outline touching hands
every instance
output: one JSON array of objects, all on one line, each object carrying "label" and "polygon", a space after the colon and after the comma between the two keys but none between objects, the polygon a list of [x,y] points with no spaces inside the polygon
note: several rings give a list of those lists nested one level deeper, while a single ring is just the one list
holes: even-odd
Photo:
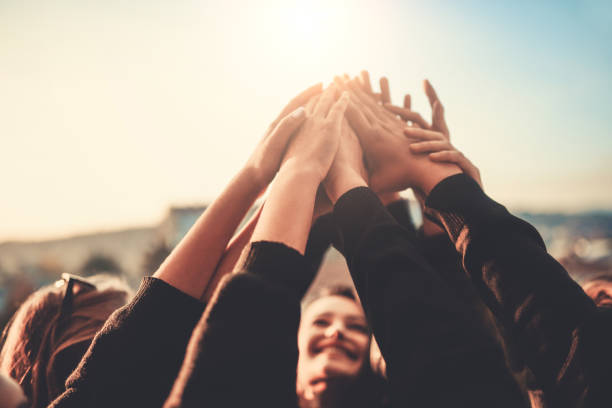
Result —
[{"label": "touching hands", "polygon": [[349,101],[349,94],[344,94],[337,100],[337,87],[331,84],[323,93],[312,108],[312,112],[308,117],[289,145],[284,157],[281,167],[289,167],[303,171],[310,172],[321,181],[325,178],[340,144],[341,126],[345,111]]},{"label": "touching hands", "polygon": [[[423,154],[428,153],[430,160],[441,163],[452,163],[456,165],[466,174],[471,177],[482,187],[482,183],[479,169],[466,157],[450,143],[450,133],[444,115],[444,109],[433,87],[427,79],[423,83],[425,93],[428,98],[432,111],[431,126],[424,120],[419,113],[411,110],[410,103],[411,99],[409,94],[405,95],[403,109],[383,101],[385,108],[394,113],[407,122],[412,122],[413,126],[405,130],[405,135],[415,141],[409,147],[414,154]],[[385,82],[388,95],[388,81]],[[381,88],[383,83],[381,78]]]},{"label": "touching hands", "polygon": [[359,140],[357,136],[346,120],[343,120],[340,141],[340,145],[333,162],[323,183],[328,196],[332,203],[335,203],[340,196],[351,189],[360,186],[367,186],[368,175],[364,166],[363,153]]},{"label": "touching hands", "polygon": [[370,177],[370,187],[377,192],[400,191],[410,187],[421,191],[426,194],[441,180],[451,175],[459,173],[459,168],[454,165],[446,163],[432,163],[427,157],[416,155],[409,148],[410,140],[406,138],[404,131],[406,124],[382,106],[371,96],[363,90],[358,82],[354,80],[345,82],[356,102],[349,105],[346,115],[351,126],[358,136],[365,153],[366,161]]},{"label": "touching hands", "polygon": [[319,83],[307,89],[298,95],[288,103],[279,115],[270,125],[264,136],[260,141],[244,167],[251,172],[253,181],[262,191],[271,182],[279,168],[289,142],[294,133],[302,124],[306,118],[304,106],[319,95],[322,91],[322,84]]}]

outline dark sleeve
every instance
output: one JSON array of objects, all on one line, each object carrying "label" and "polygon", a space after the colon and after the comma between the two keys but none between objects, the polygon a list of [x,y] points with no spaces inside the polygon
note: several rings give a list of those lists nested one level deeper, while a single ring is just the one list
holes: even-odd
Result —
[{"label": "dark sleeve", "polygon": [[331,213],[327,213],[317,218],[311,227],[306,247],[304,256],[311,270],[315,275],[322,263],[324,255],[332,243],[336,240],[337,230],[333,221],[333,217]]},{"label": "dark sleeve", "polygon": [[50,405],[55,408],[72,407],[114,407],[161,406],[168,394],[181,365],[190,336],[205,307],[201,302],[182,292],[161,280],[154,278],[145,278],[137,294],[131,302],[112,314],[98,333],[78,366],[67,381],[66,391]]},{"label": "dark sleeve", "polygon": [[344,194],[337,202],[334,209],[334,217],[341,236],[339,248],[345,257],[370,323],[387,364],[387,372],[391,389],[392,405],[397,406],[441,407],[445,406],[496,407],[519,407],[525,405],[519,390],[508,372],[501,351],[482,339],[481,328],[461,305],[454,293],[437,274],[414,245],[411,233],[399,225],[382,205],[375,194],[366,188],[356,188]]},{"label": "dark sleeve", "polygon": [[297,343],[297,333],[300,317],[300,301],[312,278],[308,264],[300,253],[280,243],[266,242],[257,242],[252,244],[245,266],[245,272],[228,276],[222,281],[210,304],[197,326],[190,342],[183,367],[165,407],[195,407],[208,406],[239,407],[253,406],[270,407],[295,407],[297,403],[295,387],[298,354]]},{"label": "dark sleeve", "polygon": [[[311,227],[304,256],[309,264],[312,271],[316,274],[322,264],[323,258],[326,252],[331,245],[335,245],[338,240],[338,230],[334,222],[333,213],[327,213],[317,218]],[[410,213],[408,200],[401,199],[389,203],[386,207],[389,212],[402,227],[403,227],[416,238],[416,230],[412,222]]]},{"label": "dark sleeve", "polygon": [[561,265],[549,255],[539,234],[530,224],[512,215],[502,206],[489,198],[472,179],[464,175],[456,175],[443,180],[432,191],[427,201],[427,211],[441,221],[462,258],[464,268],[482,297],[511,337],[552,405],[556,407],[583,407],[600,406],[601,401],[610,401],[609,387],[611,378],[612,309],[597,309],[593,302],[570,277]]},{"label": "dark sleeve", "polygon": [[397,222],[397,223],[410,233],[417,235],[416,234],[416,230],[412,221],[410,212],[409,201],[404,199],[400,199],[387,204],[386,207],[388,211],[393,217]]}]

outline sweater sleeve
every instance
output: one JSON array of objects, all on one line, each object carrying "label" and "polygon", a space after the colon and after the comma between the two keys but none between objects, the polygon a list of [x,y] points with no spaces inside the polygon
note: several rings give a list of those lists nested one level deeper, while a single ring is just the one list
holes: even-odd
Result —
[{"label": "sweater sleeve", "polygon": [[592,301],[570,277],[561,265],[548,255],[541,237],[531,225],[513,216],[502,206],[489,198],[473,180],[464,175],[456,175],[443,180],[432,191],[427,201],[427,211],[442,222],[461,257],[463,266],[479,292],[513,340],[552,405],[556,407],[581,407],[600,406],[597,401],[610,401],[607,381],[612,377],[611,367],[612,319],[611,309],[597,309]]},{"label": "sweater sleeve", "polygon": [[322,263],[324,255],[332,243],[336,241],[337,230],[334,223],[332,213],[327,213],[317,218],[311,227],[304,255],[311,269],[312,273],[316,274]]},{"label": "sweater sleeve", "polygon": [[458,300],[452,289],[448,287],[428,263],[413,243],[413,234],[399,225],[382,205],[374,193],[366,188],[356,188],[344,194],[335,205],[334,216],[341,238],[339,248],[345,257],[369,321],[387,364],[387,372],[391,388],[392,405],[400,406],[436,407],[440,406],[501,407],[524,407],[524,400],[506,367],[504,358],[498,347],[491,347],[489,342],[485,341],[478,325]]},{"label": "sweater sleeve", "polygon": [[243,272],[225,277],[212,299],[210,304],[194,331],[181,371],[165,407],[191,407],[212,406],[237,407],[251,406],[282,407],[295,407],[297,403],[295,388],[298,353],[297,344],[297,333],[300,317],[300,300],[309,284],[311,276],[308,264],[303,256],[293,249],[279,243],[269,242],[257,242],[252,244]]},{"label": "sweater sleeve", "polygon": [[137,294],[131,302],[112,314],[98,333],[78,366],[67,380],[66,391],[49,406],[54,408],[75,407],[111,407],[160,406],[166,398],[178,372],[191,334],[202,313],[204,306],[201,302],[156,278],[145,278]]}]

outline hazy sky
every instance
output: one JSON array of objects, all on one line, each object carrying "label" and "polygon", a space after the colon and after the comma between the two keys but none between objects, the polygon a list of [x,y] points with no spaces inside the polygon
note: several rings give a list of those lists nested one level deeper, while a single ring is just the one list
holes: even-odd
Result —
[{"label": "hazy sky", "polygon": [[212,200],[240,167],[271,120],[292,96],[317,81],[330,81],[335,74],[369,69],[373,77],[388,75],[394,101],[401,102],[406,91],[413,95],[414,107],[427,116],[431,115],[421,88],[422,78],[430,78],[444,103],[453,142],[479,165],[488,193],[513,209],[576,211],[592,209],[612,209],[612,3],[605,1],[510,1],[506,2],[480,1],[238,1],[52,1],[0,0],[0,239],[34,239],[158,222],[170,204],[192,204]]}]

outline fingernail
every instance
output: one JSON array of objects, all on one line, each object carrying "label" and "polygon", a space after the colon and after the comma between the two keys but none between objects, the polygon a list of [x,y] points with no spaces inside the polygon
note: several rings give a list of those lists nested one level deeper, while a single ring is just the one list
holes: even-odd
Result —
[{"label": "fingernail", "polygon": [[291,117],[295,118],[299,118],[303,115],[305,111],[304,107],[300,107],[291,113]]}]

